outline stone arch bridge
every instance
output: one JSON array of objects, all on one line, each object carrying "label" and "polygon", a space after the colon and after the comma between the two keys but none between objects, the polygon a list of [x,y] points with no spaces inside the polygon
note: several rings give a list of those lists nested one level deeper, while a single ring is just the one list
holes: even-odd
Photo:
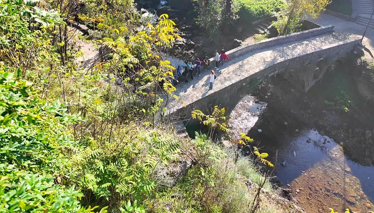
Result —
[{"label": "stone arch bridge", "polygon": [[[209,72],[205,71],[200,77],[196,77],[191,82],[178,84],[176,94],[180,98],[171,100],[167,104],[167,113],[171,120],[181,120],[190,118],[191,111],[195,109],[206,111],[213,105],[227,106],[234,102],[233,97],[244,90],[248,90],[259,82],[273,75],[282,75],[297,87],[307,92],[317,81],[321,79],[326,71],[331,68],[335,61],[346,56],[351,53],[355,46],[360,44],[360,38],[354,35],[338,33],[333,32],[333,26],[327,26],[262,41],[257,43],[239,47],[230,51],[226,52],[231,59],[218,69],[215,68],[217,77],[215,81],[213,90],[209,90],[209,82],[208,78]],[[213,66],[213,59],[210,59]]]}]

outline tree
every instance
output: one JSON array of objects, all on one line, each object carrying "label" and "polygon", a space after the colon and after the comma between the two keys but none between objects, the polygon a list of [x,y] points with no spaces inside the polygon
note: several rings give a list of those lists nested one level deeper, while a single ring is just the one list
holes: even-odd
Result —
[{"label": "tree", "polygon": [[293,33],[297,27],[301,26],[300,21],[308,16],[310,16],[314,19],[318,18],[319,14],[324,11],[326,7],[332,0],[285,0],[286,4],[284,4],[280,11],[276,14],[277,16],[277,20],[274,24],[279,34],[282,35]]},{"label": "tree", "polygon": [[196,19],[196,24],[200,26],[211,40],[219,40],[220,34],[223,29],[231,24],[233,20],[238,19],[237,13],[241,6],[240,2],[237,0],[193,0],[197,3],[195,8],[198,12],[198,16]]}]

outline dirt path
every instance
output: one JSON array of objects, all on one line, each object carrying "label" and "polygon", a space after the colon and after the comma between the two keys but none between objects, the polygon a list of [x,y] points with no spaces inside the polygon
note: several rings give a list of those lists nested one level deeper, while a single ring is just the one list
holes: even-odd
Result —
[{"label": "dirt path", "polygon": [[84,67],[85,70],[88,70],[95,66],[95,65],[101,61],[101,60],[98,49],[94,44],[88,41],[79,38],[79,35],[81,35],[80,31],[78,34],[77,32],[74,38],[78,47],[78,49],[82,52],[82,56],[76,59],[76,63]]}]

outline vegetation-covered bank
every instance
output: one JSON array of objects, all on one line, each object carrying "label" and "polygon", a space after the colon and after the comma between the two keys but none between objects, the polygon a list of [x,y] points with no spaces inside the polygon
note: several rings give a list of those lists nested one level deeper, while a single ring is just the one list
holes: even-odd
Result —
[{"label": "vegetation-covered bank", "polygon": [[216,50],[226,49],[227,50],[233,49],[241,45],[251,43],[271,37],[288,34],[304,30],[309,28],[308,24],[304,25],[304,20],[308,17],[317,18],[319,14],[325,10],[326,6],[330,4],[332,0],[298,0],[294,1],[272,0],[217,0],[213,1],[209,0],[171,0],[163,1],[141,0],[136,0],[139,8],[145,7],[150,9],[159,13],[167,12],[181,30],[183,35],[186,35],[185,39],[177,41],[179,45],[177,49],[178,57],[182,58],[187,61],[197,58],[201,58],[213,56]]},{"label": "vegetation-covered bank", "polygon": [[[156,20],[142,16],[135,8],[131,0],[112,2],[104,1],[32,1],[0,0],[0,186],[0,212],[197,212],[246,212],[250,211],[269,212],[299,211],[285,200],[275,199],[268,193],[260,193],[255,183],[268,185],[266,179],[257,173],[248,159],[233,159],[230,151],[226,152],[203,135],[193,140],[178,138],[167,124],[156,124],[154,117],[162,102],[161,94],[171,95],[175,89],[169,80],[173,75],[173,68],[158,55],[169,49],[178,37],[174,22],[163,14]],[[77,46],[78,38],[82,40],[88,38],[104,53],[92,69],[86,69],[75,61],[82,54]]]},{"label": "vegetation-covered bank", "polygon": [[188,41],[186,47],[182,52],[189,52],[184,55],[187,61],[192,57],[200,57],[211,56],[215,54],[215,50],[220,50],[223,48],[228,50],[237,47],[244,41],[258,32],[252,24],[253,22],[266,17],[272,16],[274,12],[278,11],[283,4],[283,0],[268,0],[264,1],[242,0],[225,1],[225,0],[212,1],[174,0],[165,1],[166,5],[159,7],[161,2],[149,0],[136,0],[140,9],[142,7],[155,9],[159,13],[167,12],[181,30],[183,34],[195,44],[193,49],[189,48],[192,44]]},{"label": "vegetation-covered bank", "polygon": [[[218,146],[213,144],[203,135],[193,140],[180,138],[162,126],[155,128],[129,124],[117,126],[113,131],[97,130],[98,138],[87,137],[83,140],[76,140],[74,131],[88,131],[74,126],[82,117],[68,113],[66,107],[56,102],[52,104],[38,99],[38,95],[32,88],[32,84],[25,81],[19,81],[14,74],[3,69],[0,76],[1,87],[0,94],[4,101],[1,104],[2,113],[1,158],[1,194],[2,208],[6,212],[42,211],[87,212],[99,211],[120,212],[248,212],[255,204],[258,185],[266,182],[265,188],[271,190],[269,183],[257,172],[249,159],[241,158],[235,163],[230,150],[224,151]],[[275,199],[270,193],[262,193],[257,212],[282,212],[284,208],[297,212],[301,211],[287,201],[280,198]],[[111,121],[108,125],[114,125]]]}]

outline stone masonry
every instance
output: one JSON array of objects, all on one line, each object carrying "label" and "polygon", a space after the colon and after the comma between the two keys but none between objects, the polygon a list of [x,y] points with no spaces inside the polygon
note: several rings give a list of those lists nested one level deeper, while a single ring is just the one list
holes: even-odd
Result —
[{"label": "stone masonry", "polygon": [[209,110],[214,105],[226,106],[236,102],[232,98],[244,90],[247,92],[248,88],[269,77],[276,74],[281,73],[295,85],[306,91],[317,81],[321,78],[331,64],[339,58],[345,57],[360,41],[359,36],[333,33],[329,33],[310,37],[299,36],[299,40],[288,42],[280,41],[279,45],[272,41],[272,46],[267,45],[258,49],[252,49],[247,51],[240,49],[235,51],[243,52],[237,55],[234,50],[227,52],[233,59],[216,70],[217,79],[215,81],[213,90],[209,90],[209,72],[203,72],[202,76],[198,77],[186,84],[182,83],[177,86],[176,94],[180,98],[171,100],[167,104],[169,119],[176,120],[188,119],[192,110],[197,109],[205,111]]}]

